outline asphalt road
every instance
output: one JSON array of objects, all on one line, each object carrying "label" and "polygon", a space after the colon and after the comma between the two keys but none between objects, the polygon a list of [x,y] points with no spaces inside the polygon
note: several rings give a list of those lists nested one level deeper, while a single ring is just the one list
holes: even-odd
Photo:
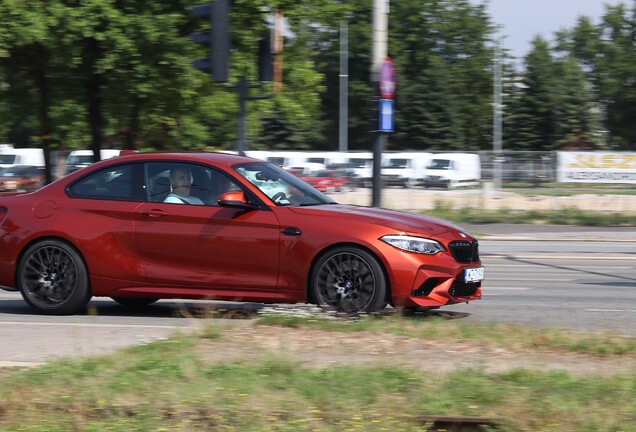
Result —
[{"label": "asphalt road", "polygon": [[[478,322],[515,323],[541,327],[555,327],[585,331],[609,331],[636,337],[636,228],[598,228],[541,226],[482,225],[465,227],[479,236],[481,254],[486,270],[483,300],[439,309],[440,313],[459,319]],[[0,291],[0,366],[39,364],[51,359],[64,356],[90,356],[110,352],[118,348],[165,338],[177,331],[190,331],[207,324],[210,318],[209,303],[162,301],[147,308],[128,310],[107,299],[99,298],[91,301],[87,314],[61,317],[34,315],[18,294]],[[243,305],[223,304],[233,317],[239,317],[263,306],[251,304]],[[217,323],[240,325],[248,321],[239,319],[226,320],[215,319]]]},{"label": "asphalt road", "polygon": [[521,324],[538,327],[553,327],[584,331],[601,332],[608,331],[636,337],[636,251],[632,242],[567,241],[552,241],[520,240],[512,241],[482,240],[480,244],[481,256],[486,269],[482,300],[468,305],[454,305],[443,310],[469,314],[465,318],[472,321]]}]

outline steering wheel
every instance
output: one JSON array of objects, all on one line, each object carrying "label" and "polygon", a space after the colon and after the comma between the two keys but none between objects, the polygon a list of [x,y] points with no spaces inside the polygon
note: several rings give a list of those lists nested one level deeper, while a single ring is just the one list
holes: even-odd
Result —
[{"label": "steering wheel", "polygon": [[283,192],[278,192],[270,199],[276,203],[278,203],[283,199],[287,200],[287,195]]}]

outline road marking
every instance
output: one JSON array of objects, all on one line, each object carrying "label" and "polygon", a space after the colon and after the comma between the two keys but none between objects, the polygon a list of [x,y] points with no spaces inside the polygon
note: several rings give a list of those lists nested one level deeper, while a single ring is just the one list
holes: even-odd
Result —
[{"label": "road marking", "polygon": [[501,278],[486,276],[484,280],[487,281],[510,281],[508,282],[517,281],[521,281],[544,282],[572,282],[574,279],[545,278],[545,279],[531,277],[519,278],[499,277]]},{"label": "road marking", "polygon": [[487,287],[486,289],[482,288],[482,297],[488,297],[505,295],[509,292],[513,292],[526,291],[530,290],[533,288],[525,287]]},{"label": "road marking", "polygon": [[[530,263],[528,264],[495,264],[497,268],[526,268],[533,265],[543,267],[546,265],[542,263]],[[633,269],[633,266],[612,266],[611,269],[614,270],[626,270]],[[584,268],[587,270],[591,269],[606,270],[609,268],[606,266],[585,266]]]},{"label": "road marking", "polygon": [[547,254],[537,255],[520,255],[508,254],[504,255],[496,254],[482,254],[481,255],[482,260],[493,258],[494,259],[548,259],[552,260],[556,259],[563,260],[596,260],[605,261],[609,260],[636,261],[636,257],[624,256],[621,255],[617,256],[589,256],[585,254],[559,255],[551,255]]},{"label": "road marking", "polygon": [[624,309],[585,309],[585,311],[594,312],[623,312],[636,313],[636,310]]},{"label": "road marking", "polygon": [[532,289],[533,288],[527,287],[488,287],[487,290],[490,291],[494,290],[511,291],[524,291]]}]

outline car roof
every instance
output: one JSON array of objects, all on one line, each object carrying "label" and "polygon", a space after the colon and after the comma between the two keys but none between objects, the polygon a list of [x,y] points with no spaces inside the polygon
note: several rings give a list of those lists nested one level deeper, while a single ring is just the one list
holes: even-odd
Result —
[{"label": "car roof", "polygon": [[198,151],[169,151],[165,152],[144,152],[127,154],[102,161],[105,163],[114,163],[124,161],[163,161],[174,160],[196,162],[211,162],[224,165],[231,165],[248,162],[264,162],[261,160],[233,154]]}]

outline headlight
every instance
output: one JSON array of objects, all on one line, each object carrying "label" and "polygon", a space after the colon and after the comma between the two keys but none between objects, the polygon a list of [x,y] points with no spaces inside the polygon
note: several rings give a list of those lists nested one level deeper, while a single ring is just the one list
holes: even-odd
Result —
[{"label": "headlight", "polygon": [[435,254],[445,250],[444,246],[438,242],[434,240],[417,237],[401,235],[387,235],[380,238],[384,242],[399,249],[410,252],[425,254]]}]

